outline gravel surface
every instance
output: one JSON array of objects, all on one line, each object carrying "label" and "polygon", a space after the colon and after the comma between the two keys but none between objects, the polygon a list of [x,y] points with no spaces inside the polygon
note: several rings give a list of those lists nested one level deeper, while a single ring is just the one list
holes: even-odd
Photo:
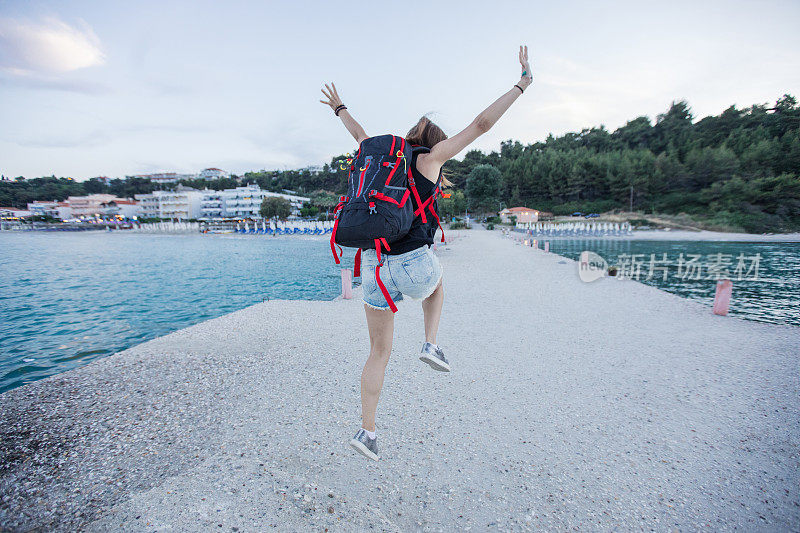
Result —
[{"label": "gravel surface", "polygon": [[496,232],[474,230],[455,243],[440,249],[446,294],[439,341],[454,369],[450,374],[435,372],[416,358],[423,340],[420,303],[400,301],[395,330],[395,345],[378,411],[380,462],[367,461],[346,445],[360,425],[359,377],[369,344],[360,301],[268,301],[158,338],[86,366],[0,394],[0,529],[54,531],[325,531],[643,530],[798,530],[800,526],[800,375],[798,371],[800,329],[714,316],[709,308],[636,282],[605,279],[588,285],[579,281],[575,262],[513,243]]}]

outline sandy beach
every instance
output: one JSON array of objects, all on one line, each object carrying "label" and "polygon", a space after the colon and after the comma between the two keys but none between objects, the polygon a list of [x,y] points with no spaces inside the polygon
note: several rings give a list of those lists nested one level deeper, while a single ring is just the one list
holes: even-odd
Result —
[{"label": "sandy beach", "polygon": [[[435,372],[416,358],[423,341],[420,303],[400,301],[395,328],[395,344],[377,414],[381,462],[368,462],[346,445],[360,425],[359,376],[369,347],[361,301],[267,301],[152,340],[86,366],[9,391],[0,400],[0,530],[93,531],[429,531],[698,530],[796,530],[800,525],[800,379],[798,373],[800,329],[713,315],[708,307],[636,282],[606,279],[590,284],[580,282],[574,261],[519,245],[497,232],[474,230],[440,250],[446,294],[439,341],[454,369],[449,375]],[[654,232],[674,239],[679,232]]]}]

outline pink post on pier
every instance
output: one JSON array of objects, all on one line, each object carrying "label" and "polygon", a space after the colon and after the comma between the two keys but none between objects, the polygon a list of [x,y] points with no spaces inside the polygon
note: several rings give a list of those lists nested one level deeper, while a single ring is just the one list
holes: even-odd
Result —
[{"label": "pink post on pier", "polygon": [[588,251],[585,251],[581,252],[579,264],[580,271],[588,270],[589,268],[589,260]]},{"label": "pink post on pier", "polygon": [[353,299],[351,269],[341,269],[342,293],[342,299]]},{"label": "pink post on pier", "polygon": [[549,254],[549,241],[545,241],[544,244],[544,252],[548,252]]},{"label": "pink post on pier", "polygon": [[728,314],[729,306],[732,294],[732,280],[717,280],[713,309],[713,313],[717,315],[725,316]]}]

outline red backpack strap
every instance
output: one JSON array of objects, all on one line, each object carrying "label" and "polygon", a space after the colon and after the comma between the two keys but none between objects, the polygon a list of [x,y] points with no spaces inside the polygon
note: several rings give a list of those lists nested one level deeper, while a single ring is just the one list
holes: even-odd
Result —
[{"label": "red backpack strap", "polygon": [[415,184],[410,165],[407,172],[408,174],[408,182],[418,206],[417,210],[414,213],[415,216],[418,215],[421,217],[423,223],[427,223],[427,219],[425,214],[424,207],[425,206],[421,199]]},{"label": "red backpack strap", "polygon": [[[334,211],[335,221],[330,240],[330,245],[334,259],[336,264],[340,263],[340,258],[343,253],[341,247],[335,243],[335,237],[337,229],[338,229],[339,217],[340,212],[344,204],[349,198],[345,196],[340,196],[339,201]],[[336,250],[337,246],[339,248],[338,255]]]},{"label": "red backpack strap", "polygon": [[[401,137],[401,146],[396,155],[397,159],[395,163],[386,180],[385,185],[387,185],[390,183],[393,176],[399,166],[399,162],[405,157],[404,151],[405,147],[405,139]],[[394,136],[393,138],[392,152],[394,149]]]},{"label": "red backpack strap", "polygon": [[380,277],[380,268],[382,264],[381,255],[381,241],[386,239],[374,239],[378,263],[375,269],[375,276],[377,284],[393,313],[398,310],[393,300],[384,285]]},{"label": "red backpack strap", "polygon": [[[330,241],[330,245],[334,259],[336,264],[340,264],[340,258],[343,253],[341,247],[335,243],[335,235],[338,227],[339,219],[337,218],[334,225],[331,235]],[[338,255],[336,250],[337,246],[339,249]]]},{"label": "red backpack strap", "polygon": [[353,276],[356,277],[360,277],[361,275],[360,271],[361,263],[361,252],[362,252],[361,248],[358,248],[358,249],[355,256],[354,263]]},{"label": "red backpack strap", "polygon": [[403,207],[405,203],[408,199],[410,195],[411,191],[407,188],[400,202],[380,192],[373,190],[369,192],[369,196],[381,200],[393,203],[399,207]]}]

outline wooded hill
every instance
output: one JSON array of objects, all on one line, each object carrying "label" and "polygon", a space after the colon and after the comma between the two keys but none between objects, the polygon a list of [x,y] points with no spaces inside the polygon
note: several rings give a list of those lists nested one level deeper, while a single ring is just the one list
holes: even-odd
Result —
[{"label": "wooded hill", "polygon": [[654,124],[646,117],[638,117],[611,133],[601,126],[527,145],[512,141],[503,142],[500,151],[484,154],[478,151],[469,152],[462,160],[448,163],[452,181],[463,188],[475,166],[488,163],[501,172],[500,200],[508,206],[526,206],[566,214],[573,211],[605,212],[613,209],[671,214],[686,213],[701,221],[753,232],[799,230],[800,226],[800,108],[793,96],[785,95],[773,106],[755,105],[741,111],[732,106],[717,116],[710,116],[695,122],[686,101],[674,102],[666,113],[658,116]]}]

